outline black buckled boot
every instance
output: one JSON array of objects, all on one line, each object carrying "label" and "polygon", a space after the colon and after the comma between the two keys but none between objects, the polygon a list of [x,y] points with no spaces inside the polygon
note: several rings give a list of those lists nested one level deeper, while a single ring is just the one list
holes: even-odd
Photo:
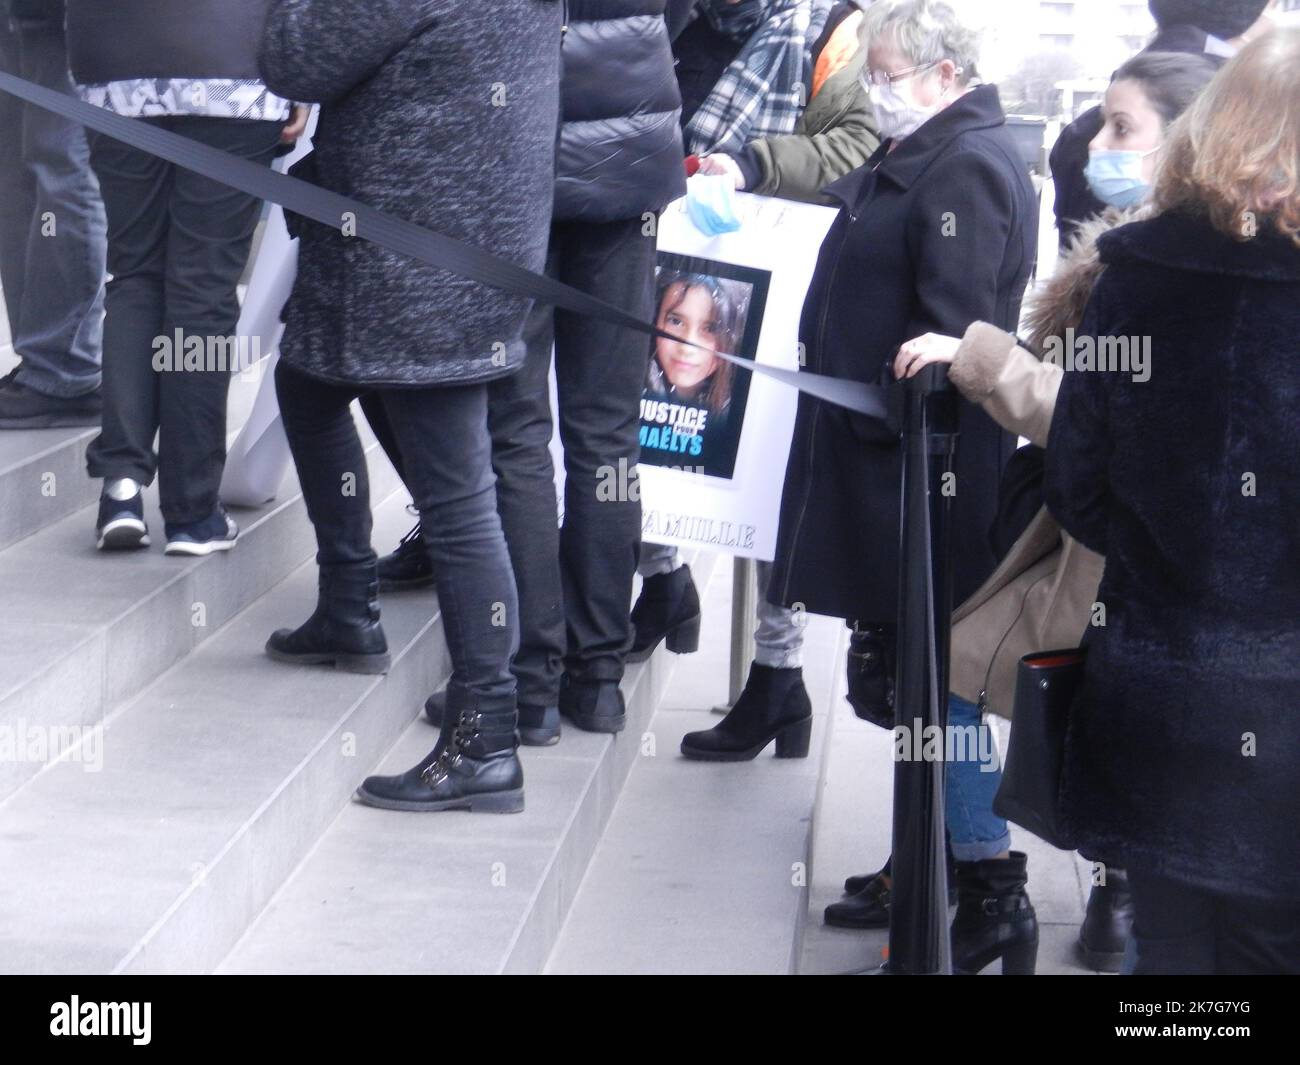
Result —
[{"label": "black buckled boot", "polygon": [[[827,906],[824,912],[824,921],[828,926],[857,929],[888,927],[892,894],[892,855],[882,869],[875,873],[847,877],[844,883],[844,898]],[[949,850],[948,857],[947,895],[949,907],[957,905],[955,865]]]},{"label": "black buckled boot", "polygon": [[374,776],[367,778],[355,794],[361,803],[385,809],[420,812],[425,811],[466,810],[474,812],[515,813],[524,810],[523,771],[517,755],[516,714],[514,696],[490,700],[455,691],[448,702],[438,743],[426,758],[405,773],[392,777]]},{"label": "black buckled boot", "polygon": [[1084,919],[1080,931],[1078,946],[1081,957],[1090,968],[1103,972],[1119,972],[1133,924],[1133,906],[1126,870],[1106,867],[1105,884],[1094,884],[1091,889]]},{"label": "black buckled boot", "polygon": [[852,929],[867,929],[888,927],[890,919],[891,893],[892,883],[888,880],[891,865],[888,861],[884,868],[877,873],[847,878],[845,885],[845,898],[827,906],[824,911],[824,922],[827,926]]},{"label": "black buckled boot", "polygon": [[626,706],[619,682],[614,680],[580,680],[566,674],[562,676],[558,712],[584,731],[603,733],[618,733],[626,727]]},{"label": "black buckled boot", "polygon": [[274,660],[298,664],[330,665],[339,670],[365,674],[387,674],[390,664],[387,641],[380,623],[376,566],[374,562],[342,565],[324,565],[320,567],[318,604],[310,618],[299,629],[279,629],[267,640],[266,653]]},{"label": "black buckled boot", "polygon": [[402,537],[396,549],[390,554],[380,559],[378,563],[379,592],[392,592],[419,589],[433,585],[435,581],[432,558],[427,546],[423,541],[421,524],[417,522],[413,529]]},{"label": "black buckled boot", "polygon": [[[562,729],[558,706],[541,706],[522,703],[518,703],[518,731],[521,744],[527,746],[552,746],[560,741]],[[444,691],[430,696],[425,705],[425,713],[432,724],[442,726],[448,697]]]},{"label": "black buckled boot", "polygon": [[745,687],[729,713],[714,728],[686,734],[681,743],[681,753],[688,759],[711,761],[743,761],[752,759],[775,740],[775,753],[777,758],[802,758],[808,755],[812,726],[811,703],[799,668],[776,668],[752,663]]},{"label": "black buckled boot", "polygon": [[877,625],[857,628],[851,635],[847,663],[847,700],[858,717],[887,729],[894,728],[894,683],[896,647],[894,626]]},{"label": "black buckled boot", "polygon": [[627,662],[637,663],[649,659],[659,644],[666,639],[668,651],[678,654],[692,653],[698,650],[701,611],[698,593],[688,565],[683,565],[669,573],[644,578],[641,592],[631,611],[631,621],[634,629],[632,646],[627,656]]},{"label": "black buckled boot", "polygon": [[1039,938],[1035,911],[1025,891],[1027,880],[1027,858],[1023,852],[1011,852],[1009,858],[957,863],[958,905],[951,929],[952,961],[954,974],[974,975],[1001,957],[1003,975],[1034,975]]}]

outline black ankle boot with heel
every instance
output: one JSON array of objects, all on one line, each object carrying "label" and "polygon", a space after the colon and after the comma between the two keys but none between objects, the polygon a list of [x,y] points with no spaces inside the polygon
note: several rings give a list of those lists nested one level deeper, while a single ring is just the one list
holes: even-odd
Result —
[{"label": "black ankle boot with heel", "polygon": [[681,743],[681,753],[688,759],[711,761],[744,761],[753,759],[774,740],[777,758],[805,758],[809,752],[812,724],[811,703],[799,668],[776,668],[753,663],[744,689],[729,713],[712,729],[686,734]]},{"label": "black ankle boot with heel", "polygon": [[516,712],[514,696],[487,700],[459,690],[448,695],[438,742],[428,756],[411,769],[397,776],[371,776],[357,789],[356,798],[367,805],[385,809],[415,812],[465,810],[474,812],[513,813],[524,810],[523,771],[517,755]]},{"label": "black ankle boot with heel", "polygon": [[330,665],[339,670],[365,674],[383,674],[388,672],[391,660],[385,635],[380,623],[376,566],[371,563],[320,566],[318,604],[310,618],[298,628],[277,630],[269,639],[265,648],[268,656],[278,661],[312,665]]},{"label": "black ankle boot with heel", "polygon": [[669,573],[644,578],[641,592],[631,612],[631,619],[634,630],[632,646],[626,657],[627,662],[636,663],[648,660],[661,642],[667,641],[668,651],[678,654],[692,653],[698,650],[701,614],[699,596],[688,565],[683,565]]},{"label": "black ankle boot with heel", "polygon": [[1004,975],[1034,975],[1040,934],[1035,912],[1025,890],[1027,879],[1027,859],[1025,853],[1012,851],[1008,858],[956,863],[958,897],[957,910],[951,930],[953,972],[972,976],[1000,958]]}]

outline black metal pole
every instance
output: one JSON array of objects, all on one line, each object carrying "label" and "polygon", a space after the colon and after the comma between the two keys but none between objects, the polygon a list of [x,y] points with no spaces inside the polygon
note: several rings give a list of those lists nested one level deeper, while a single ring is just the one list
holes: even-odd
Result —
[{"label": "black metal pole", "polygon": [[[947,717],[948,665],[951,620],[950,503],[956,487],[948,476],[952,471],[957,432],[957,397],[948,384],[946,366],[931,366],[904,383],[902,506],[897,674],[896,679],[892,883],[888,971],[895,974],[950,974],[944,818],[944,733]],[[933,757],[935,736],[938,740],[938,758]]]}]

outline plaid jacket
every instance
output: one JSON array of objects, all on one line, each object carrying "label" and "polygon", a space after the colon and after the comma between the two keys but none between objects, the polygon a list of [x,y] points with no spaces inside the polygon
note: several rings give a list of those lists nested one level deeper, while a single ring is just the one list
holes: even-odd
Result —
[{"label": "plaid jacket", "polygon": [[735,153],[751,141],[768,135],[791,133],[808,99],[811,70],[812,23],[814,6],[824,23],[826,4],[812,0],[773,0],[771,13],[761,27],[754,32],[686,127],[688,148],[693,154]]}]

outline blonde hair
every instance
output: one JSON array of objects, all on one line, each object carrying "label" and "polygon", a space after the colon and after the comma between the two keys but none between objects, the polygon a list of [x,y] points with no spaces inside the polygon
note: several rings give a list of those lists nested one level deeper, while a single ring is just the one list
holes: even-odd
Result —
[{"label": "blonde hair", "polygon": [[1255,236],[1265,219],[1300,247],[1300,30],[1278,30],[1245,46],[1224,68],[1170,130],[1152,197],[1157,211],[1188,210],[1205,215],[1216,229],[1243,242]]}]

